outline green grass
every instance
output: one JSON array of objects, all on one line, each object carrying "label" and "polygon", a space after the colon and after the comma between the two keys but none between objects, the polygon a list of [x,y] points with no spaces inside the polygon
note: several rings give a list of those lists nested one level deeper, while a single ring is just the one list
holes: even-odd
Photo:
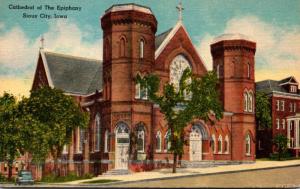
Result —
[{"label": "green grass", "polygon": [[54,174],[50,174],[43,177],[41,181],[41,182],[52,183],[56,183],[72,181],[79,180],[87,179],[91,179],[93,176],[91,174],[87,174],[82,176],[77,176],[74,172],[70,172],[67,176],[55,176]]},{"label": "green grass", "polygon": [[89,184],[103,183],[107,183],[121,181],[119,180],[106,179],[103,179],[99,180],[95,180],[82,182],[82,183]]}]

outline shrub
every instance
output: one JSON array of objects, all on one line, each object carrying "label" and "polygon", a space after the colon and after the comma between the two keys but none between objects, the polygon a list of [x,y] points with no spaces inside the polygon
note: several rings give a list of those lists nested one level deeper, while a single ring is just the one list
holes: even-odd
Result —
[{"label": "shrub", "polygon": [[6,177],[0,173],[0,182],[3,182],[7,181]]},{"label": "shrub", "polygon": [[270,154],[270,159],[273,160],[279,160],[279,156],[280,156],[280,160],[287,160],[292,158],[291,154],[287,151],[284,152],[280,154],[278,153],[274,153]]},{"label": "shrub", "polygon": [[86,174],[82,176],[76,176],[78,175],[74,172],[70,172],[65,176],[54,176],[56,175],[52,173],[47,175],[43,177],[41,181],[44,182],[65,182],[84,179],[89,179],[93,177],[93,175],[91,174]]}]

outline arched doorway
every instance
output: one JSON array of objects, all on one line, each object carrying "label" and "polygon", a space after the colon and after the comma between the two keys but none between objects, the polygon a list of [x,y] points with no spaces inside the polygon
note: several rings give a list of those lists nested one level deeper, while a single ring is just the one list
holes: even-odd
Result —
[{"label": "arched doorway", "polygon": [[202,138],[201,133],[199,127],[193,125],[190,134],[190,161],[201,161],[202,159]]},{"label": "arched doorway", "polygon": [[203,140],[207,139],[207,135],[208,136],[206,131],[203,127],[202,125],[196,124],[192,126],[189,139],[190,139],[190,145],[189,149],[190,157],[190,161],[201,161],[202,159],[202,140]]},{"label": "arched doorway", "polygon": [[117,124],[115,132],[116,133],[115,154],[115,169],[128,169],[129,148],[129,143],[130,145],[129,138],[129,129],[126,123],[122,122],[121,122]]}]

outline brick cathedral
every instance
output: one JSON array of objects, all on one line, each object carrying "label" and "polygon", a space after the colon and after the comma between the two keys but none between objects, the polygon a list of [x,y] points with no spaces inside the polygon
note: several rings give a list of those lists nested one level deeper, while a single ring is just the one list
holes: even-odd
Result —
[{"label": "brick cathedral", "polygon": [[[101,19],[101,25],[103,32],[103,60],[101,61],[40,50],[33,85],[33,90],[41,86],[46,85],[64,90],[66,94],[72,96],[80,105],[82,110],[90,113],[90,122],[87,129],[76,129],[73,133],[72,142],[64,148],[60,166],[61,175],[73,171],[79,174],[90,173],[99,174],[109,171],[141,171],[170,166],[172,162],[172,155],[169,150],[170,146],[169,137],[170,133],[167,129],[166,123],[159,107],[148,100],[147,91],[142,88],[135,81],[136,74],[145,75],[153,72],[160,77],[161,91],[164,84],[170,82],[176,86],[185,68],[190,68],[194,74],[200,77],[205,75],[207,71],[203,61],[194,46],[181,18],[181,7],[179,7],[180,16],[175,26],[160,34],[156,35],[157,21],[150,8],[134,4],[119,4],[107,9]],[[182,160],[182,166],[196,166],[204,162],[238,163],[255,161],[255,109],[254,105],[255,85],[254,71],[256,43],[241,35],[228,34],[217,37],[211,45],[211,52],[213,60],[213,70],[218,74],[220,98],[224,109],[223,119],[212,125],[201,120],[195,120],[186,127],[186,137],[189,145],[185,145]],[[49,159],[46,165],[48,170],[54,167]]]}]

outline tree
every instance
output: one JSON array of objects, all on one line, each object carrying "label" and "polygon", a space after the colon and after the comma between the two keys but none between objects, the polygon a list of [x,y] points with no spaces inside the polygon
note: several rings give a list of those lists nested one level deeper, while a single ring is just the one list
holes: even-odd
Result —
[{"label": "tree", "polygon": [[266,129],[271,127],[272,123],[271,112],[271,107],[270,102],[268,97],[265,93],[261,92],[256,92],[256,117],[257,125],[262,128]]},{"label": "tree", "polygon": [[22,137],[29,139],[24,145],[26,150],[33,156],[33,161],[40,163],[44,161],[50,153],[55,161],[55,171],[57,171],[57,161],[61,156],[64,145],[69,144],[71,140],[73,130],[78,127],[85,128],[89,121],[87,113],[82,112],[79,106],[71,96],[66,96],[60,89],[52,89],[49,87],[43,87],[33,91],[28,99],[24,98],[20,103],[20,111],[24,115],[23,118]]},{"label": "tree", "polygon": [[11,179],[12,175],[12,170],[13,162],[16,158],[20,156],[20,152],[22,151],[22,141],[20,135],[20,128],[19,119],[17,111],[17,103],[16,98],[12,95],[5,92],[4,92],[3,96],[0,97],[0,160],[7,161],[9,170],[8,174],[8,178]]},{"label": "tree", "polygon": [[278,160],[281,160],[281,156],[282,158],[283,156],[287,151],[287,147],[288,139],[284,134],[278,134],[274,137],[273,142],[277,147],[278,156]]},{"label": "tree", "polygon": [[183,148],[186,143],[184,140],[184,129],[193,119],[202,119],[205,121],[210,121],[213,123],[211,117],[215,117],[217,120],[222,118],[222,109],[220,104],[216,87],[218,81],[215,72],[208,72],[204,77],[200,78],[192,74],[191,69],[185,69],[179,82],[179,87],[177,90],[173,84],[168,83],[164,84],[162,93],[159,92],[159,78],[153,74],[148,75],[143,78],[138,74],[136,78],[137,82],[140,83],[141,87],[146,87],[148,92],[149,99],[154,103],[159,105],[160,111],[164,114],[167,125],[171,132],[171,148],[170,150],[173,154],[173,173],[176,173],[177,159],[178,155],[181,156],[183,152]]}]

